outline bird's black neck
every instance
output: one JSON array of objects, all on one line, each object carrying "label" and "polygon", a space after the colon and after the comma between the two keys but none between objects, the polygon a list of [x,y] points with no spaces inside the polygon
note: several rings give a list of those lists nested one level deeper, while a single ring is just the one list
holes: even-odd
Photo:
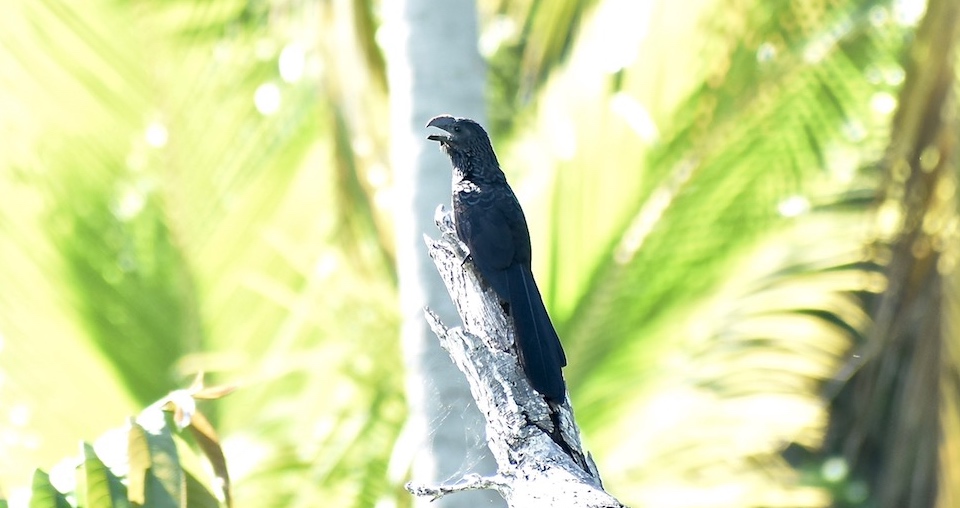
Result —
[{"label": "bird's black neck", "polygon": [[467,180],[478,184],[497,183],[506,183],[505,177],[500,168],[496,155],[491,148],[484,148],[468,150],[448,150],[447,153],[454,169],[454,180]]}]

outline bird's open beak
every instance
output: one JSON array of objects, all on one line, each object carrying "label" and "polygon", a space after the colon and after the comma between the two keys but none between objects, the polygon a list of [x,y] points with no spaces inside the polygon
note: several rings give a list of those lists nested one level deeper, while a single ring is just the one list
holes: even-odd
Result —
[{"label": "bird's open beak", "polygon": [[[426,127],[435,127],[443,130],[449,132],[449,128],[457,121],[454,117],[447,115],[441,115],[433,118],[427,123]],[[451,138],[450,134],[446,133],[440,134],[432,134],[427,137],[428,140],[437,141],[442,143],[450,140]]]}]

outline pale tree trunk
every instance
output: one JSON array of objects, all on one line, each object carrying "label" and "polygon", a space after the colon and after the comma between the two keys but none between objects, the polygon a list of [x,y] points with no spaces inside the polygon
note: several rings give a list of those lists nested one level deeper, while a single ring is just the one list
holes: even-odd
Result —
[{"label": "pale tree trunk", "polygon": [[[462,471],[468,446],[483,446],[483,424],[462,374],[456,368],[424,320],[423,309],[428,306],[450,322],[457,317],[448,294],[427,253],[422,234],[435,230],[432,219],[437,205],[451,202],[450,165],[434,144],[427,141],[425,125],[430,118],[442,113],[471,117],[483,123],[485,119],[484,91],[485,67],[477,48],[477,10],[473,0],[392,0],[384,3],[384,45],[386,52],[391,103],[391,159],[396,193],[397,257],[402,318],[402,336],[410,417],[396,454],[399,460],[410,456],[414,481],[430,482],[469,472],[488,473],[496,468],[491,456],[477,465],[468,464],[473,471]],[[497,494],[478,492],[462,496],[452,496],[429,505],[443,508],[502,505]]]}]

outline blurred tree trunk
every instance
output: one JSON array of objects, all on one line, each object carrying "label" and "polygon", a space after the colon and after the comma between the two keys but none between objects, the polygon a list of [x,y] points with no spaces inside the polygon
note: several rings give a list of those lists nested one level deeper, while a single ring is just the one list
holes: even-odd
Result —
[{"label": "blurred tree trunk", "polygon": [[[464,469],[490,472],[495,467],[491,455],[479,464],[465,463],[468,446],[485,446],[483,438],[484,427],[465,381],[428,327],[422,309],[427,306],[439,313],[448,322],[456,322],[456,314],[449,296],[426,250],[422,234],[435,234],[434,211],[439,204],[449,204],[451,192],[451,171],[448,163],[434,144],[427,141],[425,125],[431,117],[443,113],[472,117],[482,123],[485,119],[485,66],[477,50],[478,33],[476,7],[472,0],[451,0],[440,3],[430,0],[400,0],[384,3],[388,78],[391,100],[391,155],[396,193],[397,258],[402,320],[402,333],[407,379],[406,391],[410,410],[410,418],[396,453],[412,457],[414,479],[425,482],[449,478]],[[429,506],[445,507],[491,505],[499,496],[484,491],[448,497]]]},{"label": "blurred tree trunk", "polygon": [[906,78],[891,132],[891,142],[881,166],[884,180],[880,197],[878,258],[885,261],[887,288],[875,301],[872,311],[874,324],[861,355],[863,363],[833,403],[829,435],[824,447],[828,454],[842,456],[850,467],[852,484],[864,486],[866,499],[836,499],[837,506],[862,505],[884,508],[923,507],[956,507],[960,501],[957,456],[960,443],[957,338],[948,289],[955,278],[957,258],[957,139],[955,50],[960,19],[960,4],[955,0],[931,0],[905,61]]}]

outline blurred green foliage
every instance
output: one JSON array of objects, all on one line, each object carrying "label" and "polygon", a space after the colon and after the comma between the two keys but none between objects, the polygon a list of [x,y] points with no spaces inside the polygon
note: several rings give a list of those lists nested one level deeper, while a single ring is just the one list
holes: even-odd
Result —
[{"label": "blurred green foliage", "polygon": [[[11,499],[24,499],[32,466],[49,467],[68,451],[201,372],[242,389],[209,407],[234,477],[237,506],[313,506],[318,498],[352,506],[412,503],[400,486],[410,465],[392,454],[405,420],[394,263],[385,68],[375,33],[383,22],[375,2],[13,0],[0,28],[0,337],[0,456],[0,479]],[[815,506],[872,495],[827,466],[838,462],[815,454],[830,416],[823,391],[850,365],[850,350],[868,342],[871,304],[885,288],[882,257],[869,247],[884,236],[873,209],[885,176],[882,164],[907,72],[902,64],[923,13],[923,2],[869,0],[672,2],[495,0],[482,3],[481,50],[488,62],[491,129],[506,172],[529,215],[539,278],[571,361],[566,372],[580,423],[610,491],[629,504],[660,506]],[[118,499],[117,480],[87,446],[81,471],[90,477],[86,500]],[[36,506],[63,506],[43,473],[33,477]]]},{"label": "blurred green foliage", "polygon": [[[218,438],[204,416],[196,410],[193,395],[202,395],[181,390],[145,409],[136,419],[131,418],[126,427],[116,428],[98,438],[95,445],[85,442],[81,443],[81,453],[74,464],[66,463],[59,469],[55,482],[51,475],[40,469],[34,470],[30,508],[58,507],[105,508],[138,506],[163,507],[218,508],[231,505],[229,480],[222,450]],[[213,476],[203,469],[188,442],[199,442]],[[190,433],[175,431],[189,429]]]}]

